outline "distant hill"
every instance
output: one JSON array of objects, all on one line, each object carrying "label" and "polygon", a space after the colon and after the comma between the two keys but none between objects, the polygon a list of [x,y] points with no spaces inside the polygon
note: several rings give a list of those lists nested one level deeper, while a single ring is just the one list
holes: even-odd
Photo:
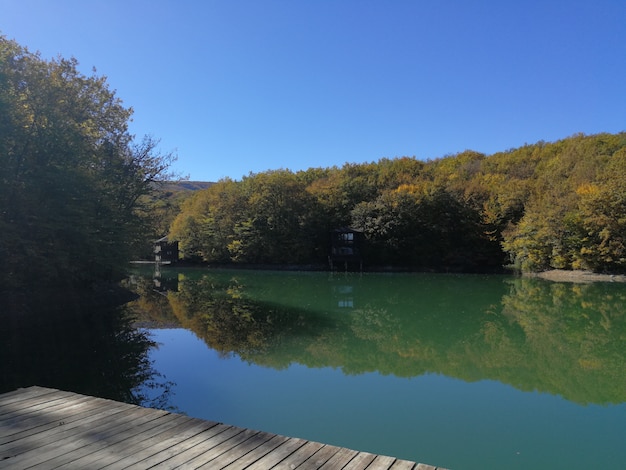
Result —
[{"label": "distant hill", "polygon": [[[155,239],[160,238],[168,233],[170,225],[179,212],[184,201],[191,197],[198,191],[205,190],[216,183],[211,182],[189,181],[184,180],[182,181],[173,181],[153,183],[151,194],[145,196],[142,200],[146,208],[150,213],[151,224]],[[149,255],[144,254],[140,256],[145,257]]]},{"label": "distant hill", "polygon": [[159,189],[163,191],[179,192],[182,191],[193,191],[202,190],[207,188],[216,183],[212,182],[189,181],[183,181],[171,182],[167,182],[159,184]]}]

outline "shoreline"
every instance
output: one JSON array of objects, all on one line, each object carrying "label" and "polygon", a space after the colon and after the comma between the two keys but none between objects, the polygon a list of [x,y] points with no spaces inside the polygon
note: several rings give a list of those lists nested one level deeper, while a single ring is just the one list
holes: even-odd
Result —
[{"label": "shoreline", "polygon": [[626,275],[594,273],[590,271],[578,270],[565,270],[555,269],[537,273],[525,273],[524,276],[532,277],[536,277],[552,281],[559,282],[585,283],[598,282],[626,282]]},{"label": "shoreline", "polygon": [[[327,266],[320,264],[294,265],[273,264],[235,263],[194,263],[181,260],[176,263],[161,263],[162,267],[183,268],[194,268],[272,271],[298,271],[317,272],[321,271],[336,272],[344,272],[343,269],[330,270]],[[589,283],[594,282],[619,282],[626,283],[626,274],[605,274],[584,270],[575,270],[554,269],[541,272],[530,272],[516,273],[524,277],[534,277],[557,282]],[[475,270],[449,269],[429,269],[413,267],[383,266],[368,266],[360,270],[353,267],[346,272],[377,273],[435,273],[458,274],[504,274],[517,275],[514,272],[504,267],[495,269]],[[132,261],[132,265],[154,265],[155,261]]]}]

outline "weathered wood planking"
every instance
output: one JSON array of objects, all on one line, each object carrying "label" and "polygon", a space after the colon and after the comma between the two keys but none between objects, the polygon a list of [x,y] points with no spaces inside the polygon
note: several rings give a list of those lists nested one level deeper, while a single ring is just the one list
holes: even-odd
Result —
[{"label": "weathered wood planking", "polygon": [[356,470],[435,470],[436,467],[300,439],[281,436],[194,418],[158,410],[41,387],[29,387],[0,395],[0,469],[143,469],[152,468],[251,470],[287,469]]}]

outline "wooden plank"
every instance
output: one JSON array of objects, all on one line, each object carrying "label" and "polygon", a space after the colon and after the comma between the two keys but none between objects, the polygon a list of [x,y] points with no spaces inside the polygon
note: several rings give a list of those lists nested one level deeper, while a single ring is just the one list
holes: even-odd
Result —
[{"label": "wooden plank", "polygon": [[212,447],[242,430],[234,427],[221,424],[186,436],[176,436],[164,443],[158,451],[154,452],[155,448],[146,450],[147,457],[142,460],[125,468],[139,470],[151,467],[151,466],[158,465],[179,454],[186,451],[201,442],[206,442],[207,446]]},{"label": "wooden plank", "polygon": [[[118,427],[119,431],[117,431],[111,436],[105,439],[89,440],[84,440],[79,444],[85,444],[68,452],[62,453],[48,460],[39,466],[35,465],[33,468],[56,468],[70,465],[76,467],[79,465],[85,468],[93,468],[93,463],[99,459],[102,454],[96,454],[103,449],[107,449],[109,452],[118,444],[122,443],[131,438],[138,435],[143,439],[146,434],[151,435],[153,429],[162,426],[166,426],[170,427],[178,421],[179,416],[171,414],[166,414],[153,419],[153,416],[145,415],[133,420],[132,427]],[[65,446],[64,450],[69,449]]]},{"label": "wooden plank", "polygon": [[[68,425],[74,422],[107,409],[111,409],[111,405],[97,401],[86,396],[87,400],[72,402],[65,409],[62,403],[52,409],[48,408],[38,411],[34,414],[29,413],[24,420],[20,420],[18,416],[6,421],[2,421],[3,426],[0,430],[0,444],[13,440],[19,439],[62,425]],[[119,403],[120,410],[124,406]]]},{"label": "wooden plank", "polygon": [[45,407],[48,404],[52,404],[56,401],[72,398],[73,394],[70,392],[61,392],[61,391],[46,393],[35,389],[35,394],[31,393],[23,397],[18,395],[13,397],[3,398],[0,402],[0,419],[5,419],[9,413],[10,414],[30,409],[35,406]]},{"label": "wooden plank", "polygon": [[[65,416],[52,416],[51,419],[46,419],[47,415],[44,413],[41,418],[33,423],[29,423],[25,431],[21,431],[17,437],[15,434],[6,436],[6,441],[20,439],[26,442],[38,439],[47,439],[51,434],[58,435],[59,430],[66,432],[74,431],[72,432],[80,432],[80,430],[73,430],[76,428],[92,422],[102,420],[104,417],[123,412],[128,410],[127,405],[120,403],[114,403],[112,406],[102,402],[98,402],[94,408],[89,408],[89,413],[79,413],[75,415],[69,415],[66,421]],[[28,439],[24,438],[28,435]]]},{"label": "wooden plank", "polygon": [[395,461],[395,458],[386,456],[377,455],[370,465],[368,466],[368,470],[388,470]]},{"label": "wooden plank", "polygon": [[105,462],[100,468],[108,468],[108,466],[115,468],[126,468],[134,466],[141,467],[140,463],[160,452],[165,449],[169,449],[177,443],[201,433],[219,432],[219,425],[213,422],[200,420],[193,418],[191,420],[178,428],[172,433],[168,432],[164,439],[158,436],[148,440],[148,446],[143,446],[135,452],[129,453],[112,462]]},{"label": "wooden plank", "polygon": [[[229,470],[252,470],[256,469],[270,468],[278,462],[275,462],[271,465],[268,464],[273,460],[270,456],[277,452],[282,456],[281,460],[286,457],[297,448],[304,444],[304,441],[300,443],[296,440],[289,445],[290,439],[283,436],[274,435],[272,438],[261,445],[248,454],[237,460],[225,468]],[[288,445],[286,449],[282,446]]]},{"label": "wooden plank", "polygon": [[309,441],[289,455],[284,460],[280,462],[273,468],[277,470],[282,469],[287,469],[301,468],[302,465],[324,446],[323,444]]},{"label": "wooden plank", "polygon": [[48,403],[42,403],[33,406],[25,410],[18,410],[14,413],[8,414],[5,419],[2,419],[3,426],[12,426],[16,424],[24,424],[23,428],[31,426],[30,421],[45,421],[52,422],[62,420],[90,409],[104,406],[104,403],[99,403],[91,398],[85,396],[85,399],[77,400],[70,402],[64,400],[60,400]]},{"label": "wooden plank", "polygon": [[258,446],[257,446],[251,451],[247,453],[225,467],[227,470],[239,470],[248,469],[249,466],[263,458],[288,440],[282,436],[272,435],[272,437]]},{"label": "wooden plank", "polygon": [[257,431],[248,429],[244,429],[243,431],[208,449],[202,444],[198,445],[186,455],[180,454],[168,460],[166,465],[173,465],[177,468],[184,469],[195,469],[203,465],[210,463],[210,468],[217,468],[214,462],[216,459],[226,454],[240,451],[240,445],[251,438],[259,432]]},{"label": "wooden plank", "polygon": [[[237,443],[245,441],[254,431],[251,431],[231,426],[225,431],[209,438],[201,434],[183,443],[184,448],[181,452],[177,447],[175,455],[163,462],[163,465],[169,468],[195,468],[199,465],[198,460],[202,460],[204,455],[209,461],[234,447],[236,447]],[[189,463],[195,461],[196,465]]]},{"label": "wooden plank", "polygon": [[412,462],[404,460],[397,459],[392,465],[389,470],[414,470],[415,466],[416,466],[415,462]]},{"label": "wooden plank", "polygon": [[341,469],[345,467],[352,459],[358,455],[358,452],[354,450],[345,448],[340,448],[338,452],[329,459],[325,464],[320,467],[320,470],[328,470]]},{"label": "wooden plank", "polygon": [[365,452],[361,452],[354,458],[345,466],[343,470],[362,470],[367,468],[377,455]]},{"label": "wooden plank", "polygon": [[12,426],[13,424],[22,423],[28,419],[39,418],[45,413],[46,416],[56,412],[67,412],[69,411],[91,401],[91,397],[81,397],[69,405],[64,399],[58,399],[47,402],[35,402],[23,409],[15,409],[0,416],[0,418],[5,426]]},{"label": "wooden plank", "polygon": [[[146,449],[151,447],[157,443],[170,438],[175,435],[184,430],[193,419],[182,415],[171,414],[154,422],[155,426],[150,429],[141,432],[134,435],[125,435],[123,440],[104,446],[99,449],[93,449],[93,452],[83,457],[77,458],[71,462],[72,466],[78,466],[81,468],[101,468],[116,463],[129,455],[133,455]],[[60,469],[69,467],[69,463],[60,467]]]},{"label": "wooden plank", "polygon": [[27,432],[19,435],[12,435],[8,441],[0,446],[0,459],[4,459],[8,456],[14,456],[25,452],[31,449],[38,448],[46,444],[54,444],[64,438],[70,437],[84,433],[87,428],[95,422],[106,425],[108,417],[118,413],[128,412],[128,408],[121,404],[117,404],[108,408],[104,407],[99,407],[97,413],[69,423],[60,422],[53,426],[43,430],[39,426],[32,429],[32,433]]},{"label": "wooden plank", "polygon": [[[99,440],[106,440],[120,431],[120,427],[127,426],[133,421],[140,421],[153,419],[161,414],[153,415],[144,413],[146,410],[136,407],[131,407],[111,414],[96,420],[93,416],[80,421],[81,424],[65,430],[63,426],[59,426],[60,431],[55,432],[52,430],[37,434],[35,440],[29,440],[29,445],[25,445],[22,441],[17,441],[18,447],[14,449],[19,452],[12,457],[13,463],[25,468],[53,459],[69,452],[75,452],[82,447]],[[41,437],[45,434],[45,439]]]},{"label": "wooden plank", "polygon": [[[9,413],[16,410],[26,409],[36,404],[44,403],[60,398],[60,392],[50,392],[46,394],[42,393],[30,393],[23,395],[18,394],[14,395],[13,394],[17,392],[9,392],[13,395],[7,397],[4,394],[0,403],[0,418],[4,418],[6,413]],[[67,396],[71,396],[71,393],[67,393]]]},{"label": "wooden plank", "polygon": [[236,427],[118,402],[40,387],[31,387],[0,395],[0,468],[44,470],[54,468],[67,470],[88,468],[129,469],[142,469],[151,467],[184,469],[191,468],[242,470],[320,469],[369,470],[436,470],[436,467],[315,442]]},{"label": "wooden plank", "polygon": [[331,458],[338,452],[340,448],[335,446],[326,445],[315,443],[321,447],[297,468],[304,470],[316,470],[326,463]]},{"label": "wooden plank", "polygon": [[71,392],[59,392],[59,394],[52,394],[35,398],[35,399],[24,402],[24,409],[19,409],[14,407],[14,413],[5,414],[0,418],[4,422],[5,419],[10,419],[10,416],[17,414],[30,415],[31,413],[46,412],[50,408],[54,409],[60,405],[70,408],[75,405],[82,403],[95,401],[105,403],[108,401],[106,400],[92,397],[88,397],[70,393]]},{"label": "wooden plank", "polygon": [[253,451],[263,444],[267,443],[271,439],[277,437],[273,434],[262,432],[258,432],[247,439],[247,440],[237,447],[237,451],[224,453],[215,459],[201,464],[196,468],[200,469],[221,469],[227,466]]},{"label": "wooden plank", "polygon": [[18,389],[2,394],[0,401],[0,407],[13,404],[43,395],[48,395],[62,393],[61,391],[42,387],[33,386],[31,387]]},{"label": "wooden plank", "polygon": [[[120,404],[115,404],[113,401],[114,405],[109,407],[103,406],[98,407],[96,413],[68,422],[59,422],[53,427],[44,431],[31,435],[18,441],[14,441],[14,445],[20,446],[20,444],[33,447],[50,446],[63,446],[66,441],[78,442],[74,440],[81,437],[94,439],[98,437],[97,433],[116,427],[124,423],[124,420],[130,417],[137,418],[141,416],[144,412],[141,408],[135,407],[129,408],[128,405]],[[150,415],[153,420],[155,415]],[[12,445],[8,442],[7,447]]]},{"label": "wooden plank", "polygon": [[282,461],[306,443],[306,441],[298,438],[281,438],[285,440],[270,452],[266,454],[248,467],[243,467],[235,466],[235,468],[244,468],[248,470],[266,470],[273,467]]}]

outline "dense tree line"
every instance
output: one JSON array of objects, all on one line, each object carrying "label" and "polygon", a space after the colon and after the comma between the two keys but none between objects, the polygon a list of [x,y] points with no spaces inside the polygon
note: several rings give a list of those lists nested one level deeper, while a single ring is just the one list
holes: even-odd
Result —
[{"label": "dense tree line", "polygon": [[427,162],[408,157],[295,172],[283,169],[248,175],[239,181],[224,179],[184,201],[150,196],[156,181],[163,180],[172,156],[157,153],[157,142],[149,138],[137,142],[127,129],[133,109],[126,108],[109,88],[104,77],[81,75],[74,59],[46,60],[0,35],[0,222],[2,270],[0,283],[11,288],[36,277],[38,284],[84,284],[120,276],[128,259],[144,251],[146,239],[160,236],[169,228],[170,236],[179,240],[185,258],[211,263],[322,264],[327,260],[330,230],[347,225],[363,231],[366,239],[365,265],[464,270],[491,269],[509,264],[526,271],[556,268],[622,272],[626,269],[626,134],[577,135],[552,143],[541,142],[488,156],[471,150]]},{"label": "dense tree line", "polygon": [[0,225],[2,269],[0,273],[0,285],[11,288],[33,282],[39,285],[86,285],[101,280],[117,279],[124,271],[126,263],[148,235],[140,201],[152,188],[153,182],[167,177],[166,172],[172,157],[156,152],[157,142],[149,137],[137,142],[127,129],[133,109],[126,108],[109,88],[104,77],[87,76],[77,71],[77,60],[60,58],[48,61],[0,35]]},{"label": "dense tree line", "polygon": [[373,266],[389,265],[419,268],[471,270],[488,269],[509,264],[527,272],[555,268],[617,272],[626,270],[626,133],[613,134],[577,135],[552,143],[541,142],[490,155],[469,151],[430,161],[420,161],[414,158],[382,159],[378,162],[298,171],[278,170],[249,175],[240,181],[225,179],[205,190],[197,193],[185,203],[170,229],[171,236],[179,240],[185,257],[211,263],[323,263],[328,253],[329,232],[336,227],[350,226],[363,231],[367,240],[366,263]]}]

